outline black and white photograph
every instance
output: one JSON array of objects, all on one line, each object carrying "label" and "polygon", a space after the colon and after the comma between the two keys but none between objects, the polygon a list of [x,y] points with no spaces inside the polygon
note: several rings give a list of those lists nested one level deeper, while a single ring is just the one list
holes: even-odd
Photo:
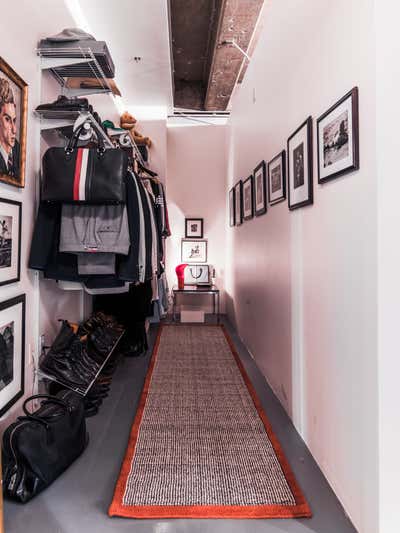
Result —
[{"label": "black and white photograph", "polygon": [[20,278],[20,259],[21,237],[21,217],[22,203],[2,198],[0,198],[0,286],[18,281]]},{"label": "black and white photograph", "polygon": [[254,205],[253,200],[254,202],[254,184],[253,175],[250,175],[243,183],[243,219],[247,221],[254,217],[254,211],[253,209]]},{"label": "black and white photograph", "polygon": [[205,263],[207,260],[207,240],[192,240],[182,239],[181,250],[181,261],[185,263]]},{"label": "black and white photograph", "polygon": [[267,212],[267,203],[266,180],[266,165],[264,161],[261,161],[254,170],[254,205],[255,215],[259,216]]},{"label": "black and white photograph", "polygon": [[11,322],[0,327],[0,391],[9,384],[13,380],[14,358],[14,322]]},{"label": "black and white photograph", "polygon": [[[313,203],[313,182],[312,153],[312,118],[308,117],[306,121],[290,136],[287,143],[288,159],[288,205],[291,210],[305,206]],[[278,178],[275,174],[275,187],[278,183]]]},{"label": "black and white photograph", "polygon": [[243,184],[242,180],[239,180],[236,184],[234,188],[235,190],[235,222],[237,226],[242,224],[243,220],[243,205],[242,200]]},{"label": "black and white photograph", "polygon": [[24,394],[25,328],[25,295],[22,295],[0,303],[0,417]]},{"label": "black and white photograph", "polygon": [[19,187],[24,187],[25,181],[26,139],[27,103],[27,98],[28,86],[12,68],[0,56],[0,181]]},{"label": "black and white photograph", "polygon": [[286,199],[286,152],[287,151],[283,150],[269,162],[268,167],[269,200],[269,204],[273,205],[282,201]]},{"label": "black and white photograph", "polygon": [[231,188],[229,192],[229,224],[231,227],[235,226],[235,188]]},{"label": "black and white photograph", "polygon": [[203,238],[203,226],[204,222],[202,218],[186,218],[185,221],[185,237],[188,238]]},{"label": "black and white photograph", "polygon": [[359,168],[359,138],[358,115],[358,88],[355,87],[335,104],[317,120],[318,160],[318,182],[322,183],[338,177]]}]

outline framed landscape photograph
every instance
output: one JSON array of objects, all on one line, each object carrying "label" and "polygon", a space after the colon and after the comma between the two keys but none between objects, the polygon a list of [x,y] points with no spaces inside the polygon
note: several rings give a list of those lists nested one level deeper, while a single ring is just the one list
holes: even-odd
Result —
[{"label": "framed landscape photograph", "polygon": [[264,161],[261,161],[254,170],[254,205],[255,215],[259,216],[267,212],[267,204],[266,181],[266,166]]},{"label": "framed landscape photograph", "polygon": [[243,186],[242,180],[240,180],[235,186],[234,188],[235,192],[235,222],[237,226],[242,224],[243,220],[242,198],[242,194]]},{"label": "framed landscape photograph", "polygon": [[25,294],[0,303],[0,416],[7,412],[10,408],[24,393],[24,375],[25,353]]},{"label": "framed landscape photograph", "polygon": [[358,101],[358,87],[354,88],[323,114],[317,121],[318,166],[318,183],[323,183],[355,170],[359,169],[359,124]]},{"label": "framed landscape photograph", "polygon": [[26,140],[27,106],[28,86],[12,68],[0,56],[0,181],[19,187],[25,187]]},{"label": "framed landscape photograph", "polygon": [[254,186],[253,175],[250,175],[243,183],[243,219],[248,220],[252,219],[254,215]]},{"label": "framed landscape photograph", "polygon": [[184,263],[203,263],[207,262],[207,240],[192,240],[182,239],[181,244],[181,261]]},{"label": "framed landscape photograph", "polygon": [[21,216],[22,206],[21,202],[0,198],[0,286],[19,281],[20,279],[20,263],[21,241]]},{"label": "framed landscape photograph", "polygon": [[229,192],[229,223],[230,227],[235,226],[235,188],[231,188]]},{"label": "framed landscape photograph", "polygon": [[269,199],[269,203],[273,205],[282,201],[286,199],[286,152],[287,151],[283,150],[269,162],[268,167],[268,177]]},{"label": "framed landscape photograph", "polygon": [[308,117],[306,121],[290,136],[287,142],[288,160],[288,201],[289,209],[293,210],[313,203],[313,192],[312,137],[312,118]]},{"label": "framed landscape photograph", "polygon": [[203,238],[203,218],[186,218],[185,221],[185,237],[188,238]]}]

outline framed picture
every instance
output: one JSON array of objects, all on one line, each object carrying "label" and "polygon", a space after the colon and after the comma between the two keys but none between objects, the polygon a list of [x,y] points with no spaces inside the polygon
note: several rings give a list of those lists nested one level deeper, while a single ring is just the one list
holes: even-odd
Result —
[{"label": "framed picture", "polygon": [[243,183],[243,220],[250,220],[254,215],[254,186],[253,175],[250,175]]},{"label": "framed picture", "polygon": [[203,219],[201,218],[191,219],[193,218],[188,218],[186,219],[185,220],[185,237],[188,238],[203,238]]},{"label": "framed picture", "polygon": [[21,241],[21,216],[22,206],[21,202],[0,198],[0,286],[19,281],[20,279],[20,263]]},{"label": "framed picture", "polygon": [[0,181],[19,187],[25,187],[26,136],[28,86],[12,68],[0,57]]},{"label": "framed picture", "polygon": [[207,240],[192,240],[182,239],[181,247],[181,258],[182,262],[187,263],[203,263],[207,262]]},{"label": "framed picture", "polygon": [[254,205],[255,215],[259,216],[267,212],[267,207],[266,181],[266,166],[264,161],[261,161],[254,170]]},{"label": "framed picture", "polygon": [[0,416],[7,412],[10,408],[24,393],[24,376],[25,354],[25,295],[21,295],[0,303]]},{"label": "framed picture", "polygon": [[242,194],[243,186],[242,180],[240,180],[235,186],[234,188],[235,192],[235,223],[237,226],[242,224],[243,220],[242,198]]},{"label": "framed picture", "polygon": [[308,117],[306,121],[290,136],[287,142],[288,160],[288,199],[289,209],[293,210],[313,203],[313,179],[312,156],[312,118]]},{"label": "framed picture", "polygon": [[231,188],[229,192],[229,224],[231,227],[236,225],[235,224],[235,188]]},{"label": "framed picture", "polygon": [[273,205],[282,201],[286,199],[286,152],[287,151],[283,150],[269,162],[268,167],[268,177],[269,199],[269,203]]},{"label": "framed picture", "polygon": [[318,167],[318,183],[323,183],[355,170],[359,169],[359,124],[358,101],[358,88],[355,87],[336,103],[317,120]]}]

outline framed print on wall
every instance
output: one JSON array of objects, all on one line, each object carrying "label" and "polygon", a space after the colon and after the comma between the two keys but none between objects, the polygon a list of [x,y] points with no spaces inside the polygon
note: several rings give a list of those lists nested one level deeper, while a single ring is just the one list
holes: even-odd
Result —
[{"label": "framed print on wall", "polygon": [[273,205],[282,201],[286,199],[286,152],[287,151],[283,150],[269,162],[268,167],[268,178],[269,200],[270,205]]},{"label": "framed print on wall", "polygon": [[235,226],[235,188],[233,187],[229,192],[229,223],[230,227]]},{"label": "framed print on wall", "polygon": [[242,180],[238,180],[240,181],[235,185],[234,189],[235,191],[235,222],[237,226],[242,224],[243,220],[242,198],[242,191],[243,185]]},{"label": "framed print on wall", "polygon": [[25,187],[26,140],[27,106],[28,86],[12,68],[0,56],[0,181],[19,187]]},{"label": "framed print on wall", "polygon": [[24,375],[25,353],[25,294],[19,296],[0,303],[0,416],[7,412],[10,408],[24,393]]},{"label": "framed print on wall", "polygon": [[354,88],[323,114],[317,121],[318,179],[318,183],[323,183],[355,170],[359,169],[359,125],[358,102],[358,87]]},{"label": "framed print on wall", "polygon": [[261,161],[254,170],[254,205],[255,215],[259,216],[267,212],[267,204],[266,181],[266,166],[264,161]]},{"label": "framed print on wall", "polygon": [[242,191],[243,199],[243,220],[249,220],[253,218],[254,214],[253,207],[254,209],[254,186],[253,175],[250,175],[243,183],[243,193]]},{"label": "framed print on wall", "polygon": [[20,279],[20,263],[21,241],[21,216],[22,206],[21,202],[0,198],[0,286],[19,281]]},{"label": "framed print on wall", "polygon": [[289,209],[293,210],[313,203],[313,194],[312,141],[312,119],[311,115],[289,138],[287,142],[288,160],[288,201]]},{"label": "framed print on wall", "polygon": [[186,218],[185,221],[185,237],[188,238],[203,238],[203,227],[204,225],[203,218]]},{"label": "framed print on wall", "polygon": [[181,244],[181,261],[184,263],[203,263],[207,262],[207,240],[192,240],[182,239]]}]

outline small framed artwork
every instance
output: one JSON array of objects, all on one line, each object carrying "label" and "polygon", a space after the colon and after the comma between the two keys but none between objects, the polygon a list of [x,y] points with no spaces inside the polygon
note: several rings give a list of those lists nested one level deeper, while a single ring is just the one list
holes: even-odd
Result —
[{"label": "small framed artwork", "polygon": [[264,161],[261,161],[254,170],[254,205],[255,215],[259,216],[267,212],[267,204],[266,181],[266,166]]},{"label": "small framed artwork", "polygon": [[25,187],[26,140],[27,108],[28,86],[12,68],[0,56],[0,181],[19,187]]},{"label": "small framed artwork", "polygon": [[230,227],[235,226],[235,188],[231,188],[229,192],[229,223]]},{"label": "small framed artwork", "polygon": [[207,240],[192,240],[182,239],[181,246],[181,259],[183,263],[207,263]]},{"label": "small framed artwork", "polygon": [[317,121],[318,166],[318,183],[323,183],[355,170],[359,169],[359,124],[358,101],[358,88],[354,87],[351,91],[344,96],[321,116]]},{"label": "small framed artwork", "polygon": [[234,188],[235,192],[235,223],[237,226],[242,224],[243,220],[243,216],[242,199],[243,183],[241,179],[235,186]]},{"label": "small framed artwork", "polygon": [[268,177],[269,199],[269,203],[273,205],[282,201],[286,199],[286,152],[287,151],[283,150],[269,162],[268,167]]},{"label": "small framed artwork", "polygon": [[313,203],[313,179],[312,156],[312,119],[311,115],[289,138],[287,142],[288,160],[288,201],[289,209],[293,210]]},{"label": "small framed artwork", "polygon": [[252,219],[254,215],[254,186],[253,175],[250,175],[243,183],[243,219],[248,220]]},{"label": "small framed artwork", "polygon": [[203,238],[203,219],[201,218],[186,218],[185,221],[185,237],[188,238]]},{"label": "small framed artwork", "polygon": [[0,416],[7,412],[10,408],[24,393],[24,376],[25,354],[25,295],[21,295],[0,303]]},{"label": "small framed artwork", "polygon": [[0,198],[0,286],[19,281],[20,279],[20,263],[21,241],[21,216],[22,206],[21,202]]}]

